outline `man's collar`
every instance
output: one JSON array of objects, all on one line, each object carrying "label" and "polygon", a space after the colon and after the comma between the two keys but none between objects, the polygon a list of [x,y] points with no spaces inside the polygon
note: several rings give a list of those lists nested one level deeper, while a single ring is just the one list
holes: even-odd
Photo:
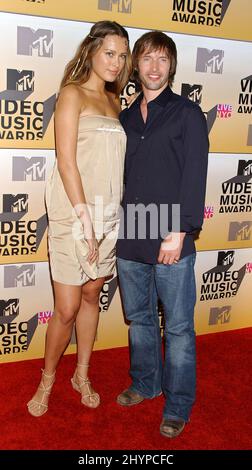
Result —
[{"label": "man's collar", "polygon": [[[168,85],[156,98],[150,101],[149,101],[148,105],[151,104],[156,104],[162,107],[165,107],[167,103],[172,97],[173,93],[171,89]],[[143,92],[141,92],[135,101],[136,102],[131,105],[137,104],[141,105],[140,104],[143,98]]]},{"label": "man's collar", "polygon": [[171,89],[168,85],[155,99],[150,101],[150,103],[154,103],[159,105],[163,107],[165,107],[167,103],[172,97],[173,93]]}]

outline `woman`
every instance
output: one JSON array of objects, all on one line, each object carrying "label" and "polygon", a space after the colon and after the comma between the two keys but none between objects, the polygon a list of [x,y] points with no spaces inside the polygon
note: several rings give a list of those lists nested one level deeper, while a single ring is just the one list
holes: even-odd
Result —
[{"label": "woman", "polygon": [[49,255],[55,298],[55,310],[48,326],[45,353],[45,365],[39,386],[34,396],[27,404],[29,413],[37,417],[42,415],[48,410],[48,401],[55,378],[55,373],[58,362],[69,342],[75,321],[77,340],[77,367],[71,380],[73,388],[81,394],[81,402],[91,408],[96,408],[100,402],[100,397],[93,389],[88,378],[88,366],[98,325],[99,305],[99,296],[105,280],[113,275],[115,266],[115,246],[119,220],[118,211],[122,195],[123,170],[126,138],[118,119],[120,109],[119,94],[127,82],[131,70],[131,62],[127,31],[117,23],[109,21],[100,21],[92,27],[90,33],[81,44],[75,56],[67,66],[63,79],[55,113],[55,128],[57,161],[46,188],[46,199],[49,223],[48,239],[49,245]]}]

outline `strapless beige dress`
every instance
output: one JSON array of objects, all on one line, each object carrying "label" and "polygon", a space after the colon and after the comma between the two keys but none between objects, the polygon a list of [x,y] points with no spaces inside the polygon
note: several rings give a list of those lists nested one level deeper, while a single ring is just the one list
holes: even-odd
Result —
[{"label": "strapless beige dress", "polygon": [[84,240],[82,227],[69,200],[64,188],[57,166],[57,158],[52,172],[46,184],[46,202],[49,226],[48,231],[48,248],[52,279],[66,285],[81,285],[92,279],[112,276],[115,272],[115,248],[119,226],[119,213],[123,190],[123,181],[124,161],[126,146],[126,135],[118,119],[104,116],[94,115],[85,116],[80,115],[77,144],[77,163],[81,178],[86,199],[92,218],[95,234],[98,241],[99,251],[99,259],[95,265],[90,266],[86,259],[88,252],[87,245]]}]

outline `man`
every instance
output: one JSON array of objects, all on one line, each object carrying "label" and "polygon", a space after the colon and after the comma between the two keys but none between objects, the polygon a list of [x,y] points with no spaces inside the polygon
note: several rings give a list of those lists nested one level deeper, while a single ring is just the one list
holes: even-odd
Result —
[{"label": "man", "polygon": [[[187,99],[173,93],[171,87],[176,71],[177,57],[176,46],[171,38],[158,30],[145,34],[137,40],[133,50],[133,61],[135,78],[142,87],[142,91],[129,108],[122,112],[120,119],[127,135],[127,144],[125,174],[125,192],[123,202],[124,223],[121,227],[117,248],[120,287],[127,320],[130,322],[131,386],[117,397],[119,405],[128,406],[135,405],[147,398],[154,398],[163,392],[166,399],[160,430],[161,434],[170,438],[178,436],[188,421],[195,398],[195,348],[194,309],[196,296],[194,271],[195,253],[194,237],[201,228],[203,218],[207,168],[208,142],[206,120],[199,106]],[[160,331],[157,305],[158,297],[162,302],[165,319],[165,358],[162,362]],[[168,228],[164,234],[165,220]],[[143,224],[143,211],[146,217]]]}]

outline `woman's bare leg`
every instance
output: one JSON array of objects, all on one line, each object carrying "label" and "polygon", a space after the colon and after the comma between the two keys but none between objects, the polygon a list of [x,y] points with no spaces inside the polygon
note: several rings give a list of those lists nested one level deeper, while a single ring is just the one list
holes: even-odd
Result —
[{"label": "woman's bare leg", "polygon": [[76,320],[77,348],[77,369],[74,378],[78,385],[83,384],[81,387],[82,399],[82,403],[90,407],[96,407],[99,403],[99,395],[94,392],[90,384],[84,384],[83,381],[87,380],[88,372],[88,367],[96,335],[99,317],[99,296],[105,280],[105,278],[100,278],[96,280],[87,282],[82,288],[82,295],[80,308]]},{"label": "woman's bare leg", "polygon": [[40,416],[47,411],[48,400],[55,378],[55,373],[57,365],[70,340],[73,326],[75,319],[81,304],[82,286],[71,286],[55,282],[54,283],[55,305],[54,313],[49,322],[46,336],[45,357],[45,366],[39,386],[36,392],[28,404],[28,408],[30,413],[35,416]]}]

